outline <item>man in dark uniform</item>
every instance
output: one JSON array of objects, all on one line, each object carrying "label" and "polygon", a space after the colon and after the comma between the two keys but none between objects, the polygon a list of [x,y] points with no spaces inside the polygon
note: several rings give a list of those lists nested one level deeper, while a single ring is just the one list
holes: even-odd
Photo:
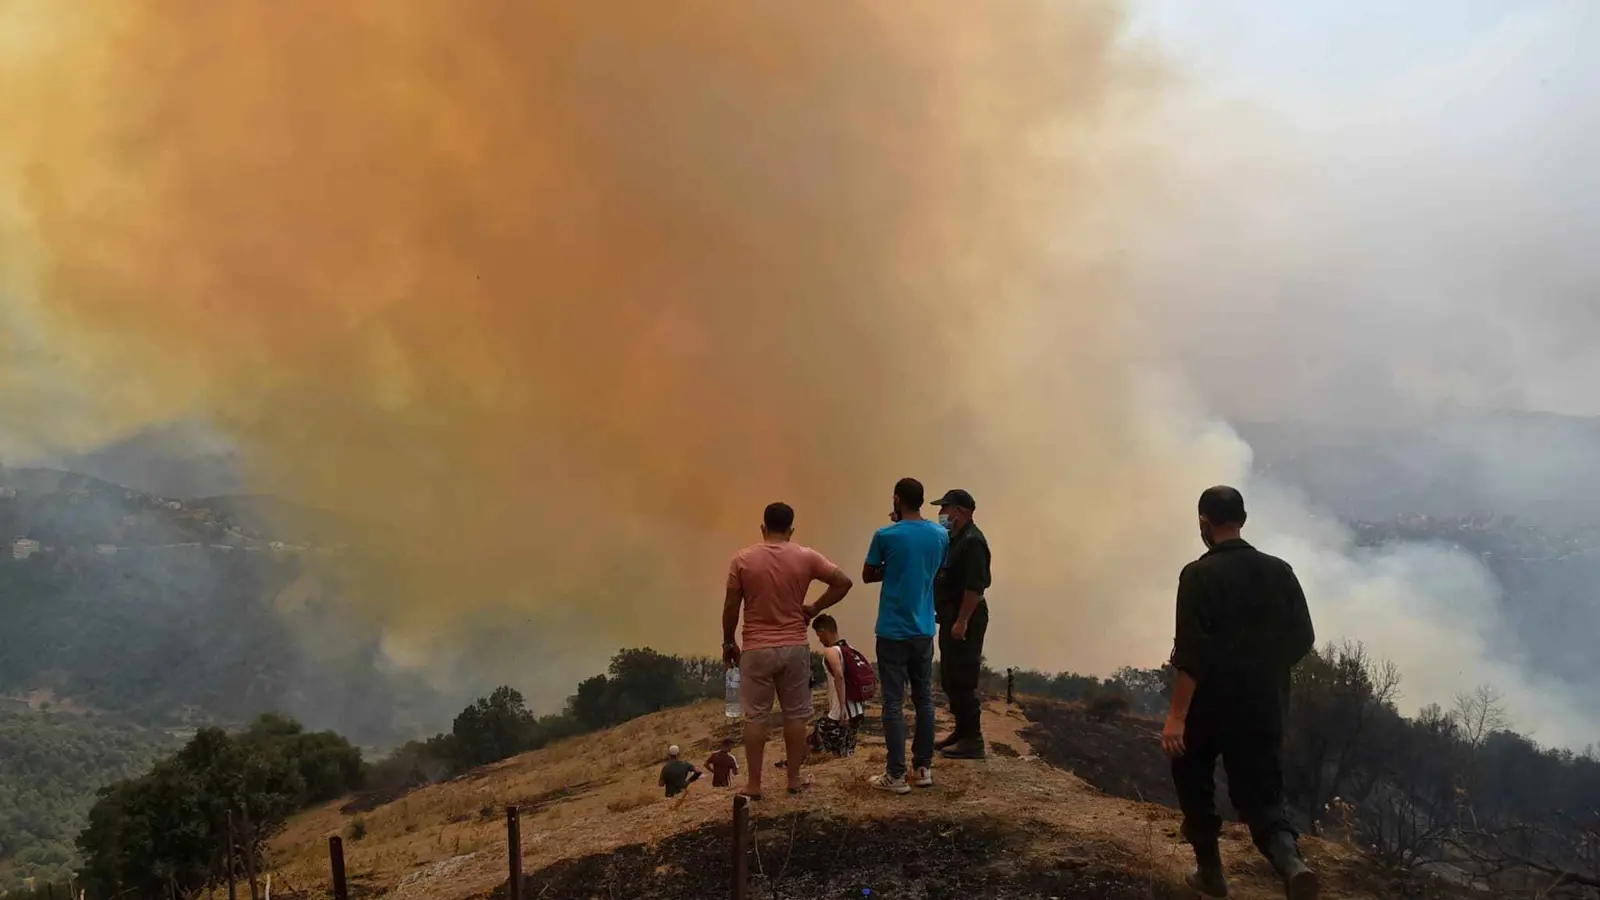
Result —
[{"label": "man in dark uniform", "polygon": [[1305,595],[1289,564],[1256,550],[1239,536],[1247,517],[1241,493],[1231,487],[1213,487],[1202,494],[1198,505],[1200,534],[1209,552],[1182,570],[1177,597],[1176,634],[1172,662],[1177,671],[1170,711],[1162,735],[1184,818],[1183,833],[1194,849],[1198,865],[1188,884],[1207,897],[1226,897],[1228,888],[1218,844],[1222,824],[1214,805],[1214,768],[1220,755],[1227,775],[1231,802],[1250,829],[1255,844],[1283,879],[1290,900],[1312,900],[1318,896],[1318,880],[1299,855],[1298,836],[1284,810],[1281,751],[1290,669],[1314,647],[1314,634]]},{"label": "man in dark uniform", "polygon": [[955,731],[935,745],[945,757],[957,759],[982,759],[986,756],[980,721],[981,703],[978,692],[984,644],[989,615],[984,593],[990,585],[990,551],[985,536],[973,520],[976,503],[969,492],[955,488],[936,501],[940,522],[951,532],[946,561],[935,583],[935,607],[938,624],[941,681],[955,720]]}]

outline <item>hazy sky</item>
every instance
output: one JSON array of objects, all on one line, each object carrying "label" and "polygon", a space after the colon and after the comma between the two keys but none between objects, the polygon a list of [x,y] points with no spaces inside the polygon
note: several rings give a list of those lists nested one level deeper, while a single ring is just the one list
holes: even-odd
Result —
[{"label": "hazy sky", "polygon": [[[362,529],[349,597],[386,630],[394,656],[542,683],[549,702],[623,641],[697,653],[716,645],[720,572],[771,499],[795,502],[804,540],[853,566],[902,474],[975,491],[997,548],[997,596],[1020,614],[995,619],[992,655],[1025,665],[1102,672],[1167,654],[1175,572],[1198,552],[1192,503],[1205,484],[1247,478],[1249,451],[1214,415],[1334,418],[1412,415],[1420,403],[1467,403],[1600,413],[1586,386],[1596,381],[1597,74],[1583,62],[1600,14],[1586,4],[1370,3],[1154,2],[1137,6],[1033,0],[973,6],[963,3],[691,4],[695,16],[664,4],[341,4],[315,14],[268,1],[166,4],[0,4],[0,232],[0,415],[29,427],[11,438],[84,445],[181,417],[213,422],[242,446],[254,487],[398,527]],[[1481,677],[1530,698],[1486,653],[1496,595],[1472,558],[1353,559],[1343,535],[1287,500],[1252,526],[1306,571],[1326,635],[1370,639],[1408,673],[1420,703]],[[469,633],[520,621],[531,631],[491,655]],[[865,630],[873,594],[860,590],[841,614]],[[414,553],[421,522],[433,555]]]},{"label": "hazy sky", "polygon": [[1133,32],[1160,45],[1184,76],[1186,89],[1168,97],[1189,143],[1182,162],[1193,179],[1176,190],[1186,214],[1148,271],[1165,321],[1175,306],[1188,308],[1179,340],[1213,403],[1242,415],[1375,413],[1420,401],[1538,408],[1588,414],[1600,412],[1590,385],[1599,377],[1600,269],[1591,250],[1600,226],[1600,68],[1587,61],[1600,33],[1600,6],[1581,2],[1262,3],[1233,0],[1202,4],[1149,0],[1139,5]]}]

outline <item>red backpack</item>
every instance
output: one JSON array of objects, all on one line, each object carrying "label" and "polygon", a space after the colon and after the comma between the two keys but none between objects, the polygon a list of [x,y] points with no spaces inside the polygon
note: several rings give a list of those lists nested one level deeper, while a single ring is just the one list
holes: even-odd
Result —
[{"label": "red backpack", "polygon": [[865,703],[873,699],[876,693],[876,675],[872,663],[859,651],[840,639],[838,643],[841,653],[847,701],[853,703]]}]

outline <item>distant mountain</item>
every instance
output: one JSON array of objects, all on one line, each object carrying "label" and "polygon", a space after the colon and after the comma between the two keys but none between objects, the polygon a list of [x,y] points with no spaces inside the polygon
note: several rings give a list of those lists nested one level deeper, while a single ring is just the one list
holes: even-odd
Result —
[{"label": "distant mountain", "polygon": [[241,474],[240,455],[227,442],[203,426],[192,423],[176,423],[149,429],[92,451],[29,461],[30,465],[82,473],[157,496],[183,498],[236,494],[246,491]]},{"label": "distant mountain", "polygon": [[45,468],[0,468],[0,771],[0,887],[31,875],[69,872],[74,856],[71,842],[99,786],[142,770],[179,735],[205,724],[239,725],[267,712],[285,712],[316,728],[334,728],[370,746],[393,745],[438,728],[459,705],[413,675],[394,671],[385,663],[377,633],[349,615],[335,576],[318,562],[341,525],[324,514],[261,497],[236,496],[184,501],[147,493],[87,475]]},{"label": "distant mountain", "polygon": [[1424,541],[1458,547],[1483,562],[1503,590],[1500,612],[1505,627],[1489,636],[1494,647],[1534,671],[1589,688],[1600,684],[1593,671],[1593,636],[1600,627],[1600,420],[1538,413],[1460,411],[1403,422],[1364,426],[1284,422],[1235,424],[1236,429],[1255,451],[1255,472],[1303,491],[1313,503],[1353,524],[1359,542]]},{"label": "distant mountain", "polygon": [[1304,491],[1314,502],[1348,520],[1379,520],[1412,513],[1451,517],[1492,513],[1513,516],[1547,529],[1565,530],[1600,526],[1600,419],[1541,413],[1493,411],[1457,411],[1398,423],[1372,426],[1292,422],[1242,422],[1234,426],[1255,452],[1255,470]]},{"label": "distant mountain", "polygon": [[194,542],[223,542],[229,540],[228,528],[205,511],[82,474],[39,468],[0,468],[0,539],[29,538],[51,547],[142,546]]},{"label": "distant mountain", "polygon": [[359,523],[333,512],[292,502],[266,494],[235,494],[195,498],[185,502],[187,506],[207,510],[218,521],[247,534],[270,535],[281,541],[300,544],[333,545],[346,543],[354,536],[378,527],[367,523]]},{"label": "distant mountain", "polygon": [[369,743],[391,743],[415,736],[453,709],[419,679],[387,672],[375,632],[347,616],[333,572],[317,562],[328,541],[341,532],[333,518],[266,498],[242,496],[183,501],[157,497],[88,476],[42,469],[0,468],[0,699],[42,690],[79,707],[118,714],[151,726],[243,721],[262,712],[282,711],[316,727],[333,727]]}]

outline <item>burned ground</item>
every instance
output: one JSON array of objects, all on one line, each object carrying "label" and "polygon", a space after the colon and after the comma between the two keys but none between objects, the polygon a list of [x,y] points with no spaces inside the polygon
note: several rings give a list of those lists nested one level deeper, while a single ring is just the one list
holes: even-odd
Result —
[{"label": "burned ground", "polygon": [[[1160,721],[1134,716],[1123,716],[1097,722],[1081,705],[1029,698],[1021,705],[1030,724],[1020,733],[1045,763],[1070,771],[1103,793],[1128,800],[1177,806],[1168,763],[1160,748]],[[1329,854],[1325,845],[1311,851],[1312,862],[1320,869],[1329,896],[1369,896],[1414,900],[1470,897],[1472,893],[1414,871],[1386,871],[1360,854]],[[1247,872],[1270,882],[1272,876],[1265,862],[1257,857],[1242,826],[1229,825],[1224,847],[1236,874]],[[1237,819],[1228,800],[1226,777],[1218,766],[1216,800],[1220,815],[1231,822]],[[1175,822],[1163,832],[1168,841],[1180,841]]]},{"label": "burned ground", "polygon": [[[897,898],[935,900],[975,897],[1027,900],[1071,897],[1086,900],[1144,900],[1171,896],[1167,889],[1111,865],[1084,862],[1104,854],[1057,853],[1046,859],[1028,854],[1028,843],[1038,837],[1038,829],[981,821],[934,821],[913,818],[843,819],[817,812],[798,812],[754,823],[755,837],[750,855],[751,897],[766,900],[798,900],[814,898]],[[525,877],[523,897],[580,900],[626,896],[632,900],[695,900],[727,894],[730,873],[731,824],[716,824],[679,834],[653,845],[635,844],[607,852],[562,861]],[[504,898],[503,887],[491,896]]]},{"label": "burned ground", "polygon": [[[1136,716],[1118,716],[1105,721],[1094,720],[1081,705],[1027,697],[1021,707],[1031,723],[1022,733],[1043,760],[1056,767],[1070,771],[1104,793],[1129,800],[1158,803],[1172,808],[1177,806],[1169,765],[1161,749],[1159,721]],[[1234,817],[1227,799],[1226,779],[1219,767],[1217,774],[1217,800],[1219,811],[1226,819]]]}]

